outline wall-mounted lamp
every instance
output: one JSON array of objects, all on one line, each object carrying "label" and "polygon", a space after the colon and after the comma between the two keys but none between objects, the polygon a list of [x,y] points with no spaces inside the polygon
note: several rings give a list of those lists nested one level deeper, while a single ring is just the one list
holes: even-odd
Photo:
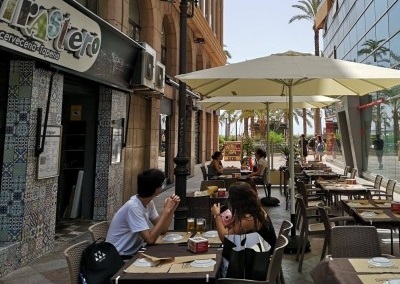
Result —
[{"label": "wall-mounted lamp", "polygon": [[205,39],[203,38],[194,38],[194,42],[200,44],[204,44],[205,43]]}]

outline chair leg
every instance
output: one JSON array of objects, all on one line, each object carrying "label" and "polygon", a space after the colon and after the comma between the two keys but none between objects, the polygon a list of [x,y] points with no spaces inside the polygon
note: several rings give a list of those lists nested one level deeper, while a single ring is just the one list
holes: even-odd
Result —
[{"label": "chair leg", "polygon": [[280,284],[285,284],[285,280],[283,275],[283,271],[282,267],[281,267],[279,275],[279,279],[278,279]]},{"label": "chair leg", "polygon": [[323,248],[322,249],[321,256],[320,260],[323,260],[325,257],[329,241],[326,237],[324,240]]},{"label": "chair leg", "polygon": [[301,255],[300,253],[299,263],[298,272],[302,272],[302,268],[304,257],[306,245],[308,238],[308,234],[309,233],[305,232],[304,237],[302,238]]},{"label": "chair leg", "polygon": [[304,229],[303,227],[300,231],[299,237],[298,246],[296,254],[296,256],[295,260],[298,261],[303,242],[303,240],[305,233]]}]

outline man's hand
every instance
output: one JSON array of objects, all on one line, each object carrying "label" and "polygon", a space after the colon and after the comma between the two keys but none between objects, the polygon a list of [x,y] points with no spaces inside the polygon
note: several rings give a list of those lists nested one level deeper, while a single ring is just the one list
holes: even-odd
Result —
[{"label": "man's hand", "polygon": [[164,206],[164,210],[168,212],[174,212],[178,206],[180,202],[180,198],[179,196],[174,194],[174,195],[171,196],[165,199]]}]

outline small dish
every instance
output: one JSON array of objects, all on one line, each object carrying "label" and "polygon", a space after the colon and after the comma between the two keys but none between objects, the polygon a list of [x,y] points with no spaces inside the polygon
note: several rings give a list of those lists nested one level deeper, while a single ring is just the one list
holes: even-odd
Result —
[{"label": "small dish", "polygon": [[379,267],[390,267],[394,265],[394,264],[390,259],[383,257],[375,257],[369,260],[368,259],[368,263],[374,266]]},{"label": "small dish", "polygon": [[147,258],[138,258],[133,264],[134,266],[141,267],[152,267],[157,265],[161,262],[159,261],[153,261]]},{"label": "small dish", "polygon": [[183,236],[179,234],[168,234],[166,235],[161,239],[167,242],[172,242],[177,241],[183,239]]},{"label": "small dish", "polygon": [[212,231],[208,231],[203,234],[203,237],[208,238],[213,238],[218,236],[218,232],[215,230],[210,230]]},{"label": "small dish", "polygon": [[377,214],[375,212],[371,211],[365,211],[360,214],[360,215],[364,217],[375,217]]},{"label": "small dish", "polygon": [[215,263],[216,265],[216,261],[212,259],[203,259],[199,260],[195,260],[189,264],[192,265],[190,266],[197,268],[201,268],[213,266]]},{"label": "small dish", "polygon": [[386,281],[385,280],[384,284],[400,284],[400,279],[390,279]]}]

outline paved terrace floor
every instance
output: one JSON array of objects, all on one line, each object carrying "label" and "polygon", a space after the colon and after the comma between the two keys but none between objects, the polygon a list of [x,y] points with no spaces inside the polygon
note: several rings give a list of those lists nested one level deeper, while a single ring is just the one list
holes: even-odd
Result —
[{"label": "paved terrace floor", "polygon": [[[56,237],[56,245],[53,251],[25,266],[1,278],[0,283],[6,284],[35,283],[41,284],[54,283],[62,284],[70,283],[68,270],[66,261],[63,254],[63,250],[69,246],[83,240],[91,240],[90,236],[86,229],[95,221],[83,220],[68,220],[58,225]],[[303,273],[297,272],[298,264],[295,260],[295,255],[284,254],[283,267],[286,283],[290,284],[313,283],[309,274],[311,270],[319,261],[321,249],[322,249],[323,239],[319,238],[310,238],[311,247],[311,251],[306,253],[303,266]],[[285,204],[284,197],[280,194],[279,189],[273,187],[272,195],[282,200],[280,206],[274,207],[265,207],[270,215],[276,231],[278,231],[282,221],[286,219],[290,220],[290,212],[285,210]],[[187,183],[187,191],[194,191],[199,189],[202,178],[200,170],[199,174],[189,179]],[[165,198],[174,192],[174,187],[171,187],[158,196],[155,200],[156,205],[159,211],[162,209],[162,205]],[[383,253],[390,253],[390,242],[388,243],[382,243]],[[239,166],[239,162],[223,162],[224,166]],[[399,247],[396,243],[394,254],[400,257]],[[382,232],[381,237],[388,239],[390,234],[387,232]],[[341,174],[343,169],[333,166],[333,170]],[[262,188],[258,188],[260,198],[265,195]],[[275,158],[274,163],[277,165],[281,165],[283,161]],[[400,200],[398,194],[395,199]],[[362,183],[367,183],[364,179]]]}]

